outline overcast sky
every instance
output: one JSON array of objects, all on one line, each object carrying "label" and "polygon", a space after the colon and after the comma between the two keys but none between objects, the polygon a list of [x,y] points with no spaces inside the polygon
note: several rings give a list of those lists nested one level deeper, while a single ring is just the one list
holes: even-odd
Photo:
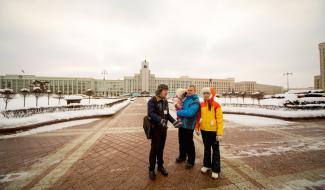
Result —
[{"label": "overcast sky", "polygon": [[141,60],[149,59],[151,72],[160,77],[178,77],[184,75],[193,77],[216,78],[223,78],[234,77],[236,81],[249,80],[254,80],[261,83],[280,85],[285,85],[285,79],[282,75],[286,71],[293,72],[291,81],[293,87],[304,87],[313,86],[313,76],[320,73],[318,44],[325,41],[325,0],[271,0],[267,1],[199,0],[110,0],[103,1],[91,0],[86,1],[60,0],[51,1],[41,0],[37,1],[25,0],[0,0],[0,74],[18,74],[23,68],[27,74],[58,76],[72,76],[101,78],[101,71],[107,69],[109,79],[121,79],[126,76],[139,72]]}]

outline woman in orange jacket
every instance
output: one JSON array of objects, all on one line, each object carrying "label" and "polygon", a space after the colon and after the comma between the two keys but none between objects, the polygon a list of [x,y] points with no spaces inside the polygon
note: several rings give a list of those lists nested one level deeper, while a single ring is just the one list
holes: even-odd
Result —
[{"label": "woman in orange jacket", "polygon": [[[203,101],[200,105],[200,109],[196,124],[196,130],[197,134],[201,133],[204,145],[204,155],[203,166],[201,169],[201,173],[206,173],[210,170],[212,170],[212,174],[211,177],[216,180],[219,176],[220,170],[220,156],[219,141],[221,140],[223,133],[223,115],[221,107],[219,103],[214,100],[215,92],[214,88],[202,88]],[[213,151],[212,160],[211,159],[211,147]]]}]

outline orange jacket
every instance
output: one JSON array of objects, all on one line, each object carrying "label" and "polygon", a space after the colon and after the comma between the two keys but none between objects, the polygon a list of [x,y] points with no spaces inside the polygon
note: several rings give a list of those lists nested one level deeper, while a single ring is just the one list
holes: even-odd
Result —
[{"label": "orange jacket", "polygon": [[223,135],[223,126],[224,124],[223,119],[223,115],[221,107],[219,103],[214,100],[215,92],[213,88],[211,88],[211,99],[209,100],[211,103],[211,110],[208,109],[208,101],[204,101],[200,103],[200,108],[196,124],[196,129],[198,129],[206,131],[213,131],[217,132],[218,137],[219,136]]}]

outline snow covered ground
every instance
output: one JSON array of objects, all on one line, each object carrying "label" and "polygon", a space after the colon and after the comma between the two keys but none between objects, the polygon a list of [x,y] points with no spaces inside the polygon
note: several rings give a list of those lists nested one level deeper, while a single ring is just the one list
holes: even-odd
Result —
[{"label": "snow covered ground", "polygon": [[[13,98],[15,99],[11,99],[8,104],[8,110],[19,109],[23,109],[23,96],[19,95],[17,95]],[[66,99],[65,101],[63,97],[60,101],[60,104],[58,103],[59,101],[58,99],[54,97],[50,97],[50,104],[49,106],[57,106],[61,105],[63,106],[67,105]],[[36,101],[34,96],[31,95],[26,97],[26,107],[24,108],[31,108],[36,107]],[[90,102],[92,104],[102,104],[109,103],[117,100],[115,99],[107,99],[104,98],[100,99],[91,99]],[[48,107],[48,99],[47,96],[41,96],[40,98],[39,96],[38,107]],[[5,108],[5,104],[3,100],[1,98],[0,101],[0,111],[3,111]],[[89,99],[87,98],[81,100],[81,104],[89,105]]]},{"label": "snow covered ground", "polygon": [[[268,105],[283,106],[284,103],[289,100],[292,101],[298,100],[301,101],[308,101],[306,102],[315,101],[325,101],[325,97],[309,97],[297,98],[296,94],[291,96],[287,96],[289,97],[281,99],[271,98],[261,99],[260,101],[260,105]],[[256,99],[254,100],[251,98],[246,98],[245,97],[244,102],[242,98],[238,98],[238,100],[234,97],[230,99],[229,97],[225,98],[221,97],[223,98],[215,98],[215,101],[219,102],[221,104],[244,104],[258,104],[258,102]],[[199,99],[202,101],[202,98]]]},{"label": "snow covered ground", "polygon": [[[245,115],[228,114],[224,114],[224,120],[236,123],[247,126],[273,126],[282,125],[280,126],[286,125],[290,125],[294,124],[294,122],[284,121],[286,120],[277,119],[262,117],[253,116]],[[233,126],[228,126],[231,127]]]},{"label": "snow covered ground", "polygon": [[131,100],[126,100],[126,101],[116,104],[111,107],[103,109],[83,110],[74,111],[58,112],[51,113],[37,114],[33,115],[29,117],[17,118],[7,119],[3,117],[0,117],[0,128],[14,128],[29,125],[46,122],[58,120],[68,119],[80,117],[95,116],[108,115],[112,115],[129,104]]},{"label": "snow covered ground", "polygon": [[239,107],[226,106],[222,106],[223,112],[232,113],[255,114],[263,116],[267,116],[283,118],[288,118],[286,119],[295,118],[304,118],[321,117],[325,117],[325,111],[324,109],[320,110],[274,110],[262,108]]},{"label": "snow covered ground", "polygon": [[[243,102],[243,99],[239,97],[238,99],[234,97],[230,98],[228,97],[226,98],[222,97],[220,98],[215,98],[215,100],[221,104],[237,103],[240,104],[258,104],[258,101],[256,99],[254,100],[251,98],[245,98]],[[260,100],[260,105],[274,105],[283,106],[283,103],[287,100],[285,99],[274,99],[268,98],[270,99],[264,99]]]},{"label": "snow covered ground", "polygon": [[52,131],[56,130],[70,127],[74,126],[81,125],[93,122],[99,120],[95,118],[96,119],[89,119],[70,121],[56,124],[48,125],[41,127],[36,128],[26,131],[14,134],[8,135],[0,136],[0,139],[5,139],[17,137],[25,136],[39,133]]}]

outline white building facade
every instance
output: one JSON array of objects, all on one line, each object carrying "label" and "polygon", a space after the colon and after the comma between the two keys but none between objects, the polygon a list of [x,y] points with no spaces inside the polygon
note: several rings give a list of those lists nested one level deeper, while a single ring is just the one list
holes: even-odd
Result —
[{"label": "white building facade", "polygon": [[272,94],[281,93],[283,88],[279,86],[257,84],[255,81],[235,82],[235,78],[217,79],[191,78],[186,76],[184,76],[177,78],[165,78],[155,77],[155,75],[150,72],[148,60],[144,60],[141,64],[140,72],[135,74],[132,76],[127,76],[122,80],[102,80],[90,78],[55,77],[46,77],[31,75],[0,75],[0,88],[8,88],[13,89],[17,94],[23,88],[31,88],[31,83],[36,80],[45,81],[49,82],[49,88],[53,94],[60,91],[64,94],[70,95],[73,94],[84,94],[88,89],[92,89],[95,93],[96,96],[118,96],[123,94],[142,93],[148,93],[153,94],[159,84],[167,84],[171,93],[175,92],[177,88],[186,88],[190,85],[195,85],[199,91],[204,87],[214,87],[218,94],[233,91],[246,91],[248,94],[258,90],[262,91],[266,94]]}]

